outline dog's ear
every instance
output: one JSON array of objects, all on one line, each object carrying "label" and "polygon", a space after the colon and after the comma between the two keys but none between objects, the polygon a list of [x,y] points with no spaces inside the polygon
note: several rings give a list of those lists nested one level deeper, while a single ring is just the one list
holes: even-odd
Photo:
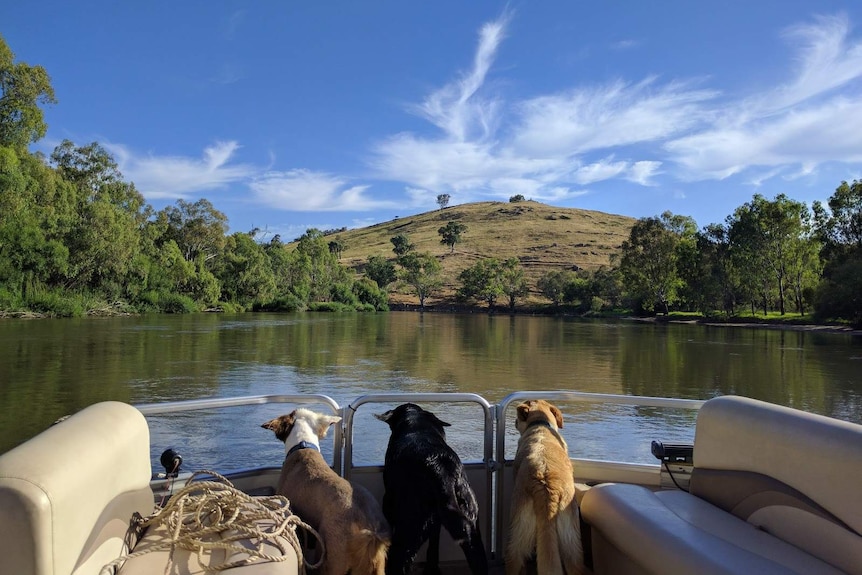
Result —
[{"label": "dog's ear", "polygon": [[439,419],[436,415],[430,412],[425,412],[428,413],[432,420],[438,424],[444,427],[447,427],[452,425],[448,423]]},{"label": "dog's ear", "polygon": [[315,430],[319,439],[324,439],[330,427],[334,424],[339,422],[343,419],[338,416],[322,415],[318,415],[316,422],[317,429]]},{"label": "dog's ear", "polygon": [[530,406],[529,402],[525,402],[517,406],[516,411],[516,416],[518,420],[522,421],[526,421],[530,410]]},{"label": "dog's ear", "polygon": [[393,414],[393,410],[389,410],[382,414],[373,414],[375,418],[386,423],[388,423]]},{"label": "dog's ear", "polygon": [[556,423],[558,428],[563,428],[563,418],[562,413],[555,405],[550,405],[550,409],[556,419]]}]

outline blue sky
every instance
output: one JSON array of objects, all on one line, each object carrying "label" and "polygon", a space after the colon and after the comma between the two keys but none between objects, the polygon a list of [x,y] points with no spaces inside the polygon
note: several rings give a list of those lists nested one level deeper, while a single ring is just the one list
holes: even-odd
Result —
[{"label": "blue sky", "polygon": [[155,208],[205,197],[228,216],[232,232],[258,228],[291,240],[310,228],[359,227],[436,208],[436,195],[450,193],[450,204],[507,199],[516,194],[550,204],[642,217],[669,211],[694,217],[699,226],[721,221],[756,192],[770,198],[781,192],[806,203],[827,199],[842,180],[862,178],[862,3],[853,1],[733,0],[712,3],[677,0],[497,2],[493,1],[298,1],[2,2],[0,32],[20,61],[44,66],[50,75],[59,103],[47,108],[48,136],[33,148],[48,152],[66,137],[81,145],[97,140],[114,154],[123,172]]}]

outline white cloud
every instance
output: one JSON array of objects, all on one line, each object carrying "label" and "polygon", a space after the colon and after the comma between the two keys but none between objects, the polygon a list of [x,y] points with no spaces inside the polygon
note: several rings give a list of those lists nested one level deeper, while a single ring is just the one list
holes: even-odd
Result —
[{"label": "white cloud", "polygon": [[[665,143],[671,159],[683,168],[685,179],[723,179],[755,166],[778,168],[793,166],[810,174],[817,164],[829,161],[862,162],[862,94],[858,88],[862,76],[862,43],[849,38],[849,24],[845,17],[819,17],[814,23],[793,27],[785,35],[800,45],[797,58],[798,66],[793,77],[787,83],[749,98],[725,104],[721,114],[712,125],[700,131],[693,131]],[[758,184],[765,180],[762,174],[752,180]],[[781,170],[773,170],[765,174],[777,175]]]},{"label": "white cloud", "polygon": [[522,116],[514,142],[521,149],[536,154],[552,155],[581,153],[659,140],[682,133],[703,123],[710,115],[702,104],[718,95],[715,91],[694,89],[688,84],[675,81],[660,87],[654,77],[635,84],[618,81],[606,85],[573,89],[566,93],[537,97],[524,102],[520,106]]},{"label": "white cloud", "polygon": [[284,172],[271,171],[252,179],[249,185],[259,202],[275,209],[294,211],[363,211],[382,208],[393,208],[399,205],[393,202],[372,200],[364,195],[369,186],[365,185],[352,185],[347,179],[332,175],[303,169],[297,169]]},{"label": "white cloud", "polygon": [[629,168],[626,175],[626,179],[632,182],[645,186],[651,186],[656,184],[651,179],[658,175],[658,171],[662,164],[661,162],[653,161],[639,161],[633,163]]},{"label": "white cloud", "polygon": [[105,144],[106,148],[113,153],[124,176],[135,184],[138,189],[148,200],[157,199],[175,199],[186,198],[192,194],[221,188],[237,182],[245,181],[258,170],[249,164],[231,163],[231,159],[240,145],[234,141],[219,141],[205,149],[201,158],[194,158],[179,156],[138,155],[123,145],[113,144]]}]

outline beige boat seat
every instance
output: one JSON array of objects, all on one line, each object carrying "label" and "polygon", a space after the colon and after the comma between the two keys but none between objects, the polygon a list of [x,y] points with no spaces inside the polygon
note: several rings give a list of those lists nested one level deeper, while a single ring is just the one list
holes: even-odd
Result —
[{"label": "beige boat seat", "polygon": [[581,503],[582,518],[588,524],[595,574],[726,574],[747,573],[770,574],[862,574],[862,490],[859,483],[862,470],[862,426],[741,397],[725,396],[709,400],[698,413],[694,446],[694,462],[689,493],[679,490],[654,492],[644,487],[624,484],[603,484],[588,490]]},{"label": "beige boat seat", "polygon": [[[153,510],[154,498],[149,484],[151,477],[149,431],[145,418],[136,408],[120,402],[103,402],[88,407],[19,446],[0,456],[0,575],[98,575],[104,566],[129,550],[139,551],[165,537],[164,530],[147,531],[138,543],[129,538],[129,527],[135,512],[147,517]],[[292,575],[298,573],[296,555],[291,551],[286,561],[253,564],[227,570],[226,575]],[[163,573],[168,562],[168,551],[151,553],[125,563],[119,570],[120,575]],[[194,554],[177,549],[172,557],[170,574],[180,575],[203,573]]]}]

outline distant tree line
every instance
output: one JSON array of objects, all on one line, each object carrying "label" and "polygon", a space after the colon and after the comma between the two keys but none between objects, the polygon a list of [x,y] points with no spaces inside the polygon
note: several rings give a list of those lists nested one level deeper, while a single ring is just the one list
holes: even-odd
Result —
[{"label": "distant tree line", "polygon": [[[183,312],[207,309],[314,310],[385,310],[393,285],[412,290],[422,306],[442,288],[440,259],[428,253],[417,253],[405,234],[392,237],[394,261],[378,255],[369,259],[361,276],[338,263],[346,246],[337,234],[346,229],[308,230],[289,247],[276,235],[266,242],[259,230],[228,234],[228,218],[207,200],[181,201],[156,212],[131,183],[125,180],[111,154],[97,142],[81,145],[65,140],[48,156],[27,149],[47,133],[42,108],[57,101],[45,69],[17,62],[0,36],[0,312],[31,311],[63,316],[95,312]],[[519,259],[484,258],[460,273],[457,297],[493,308],[502,304],[511,309],[533,289],[555,306],[571,306],[581,312],[621,309],[652,313],[678,310],[732,316],[743,310],[762,313],[813,312],[819,320],[839,319],[862,325],[862,181],[842,182],[825,205],[816,201],[811,208],[782,194],[770,200],[758,194],[720,222],[699,229],[690,217],[667,213],[637,220],[612,265],[589,272],[572,267],[547,273],[533,286],[528,285]],[[466,225],[452,220],[437,230],[451,254],[467,232]],[[442,211],[449,204],[449,194],[440,194],[436,200]],[[519,193],[510,202],[526,201]]]}]

